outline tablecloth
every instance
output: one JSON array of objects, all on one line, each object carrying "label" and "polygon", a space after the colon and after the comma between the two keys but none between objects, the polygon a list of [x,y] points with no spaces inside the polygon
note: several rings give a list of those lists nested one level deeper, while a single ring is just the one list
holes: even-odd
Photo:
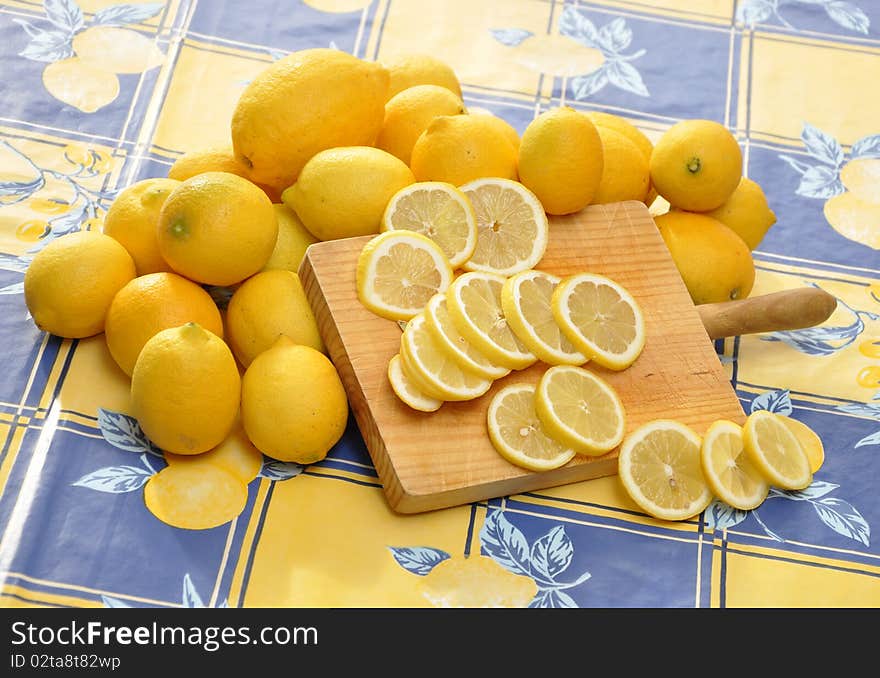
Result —
[{"label": "tablecloth", "polygon": [[[661,0],[582,2],[547,0],[171,0],[160,2],[97,0],[1,0],[0,11],[0,529],[0,605],[94,607],[390,607],[519,605],[538,607],[873,607],[880,604],[880,548],[872,533],[880,521],[880,162],[880,130],[880,3],[867,0]],[[705,118],[724,123],[742,144],[745,174],[762,185],[778,219],[756,251],[756,294],[813,284],[838,298],[835,313],[821,327],[720,339],[715,347],[746,413],[764,408],[807,422],[824,440],[826,460],[805,491],[772,491],[760,508],[743,513],[715,500],[701,515],[681,523],[652,520],[629,499],[614,476],[414,515],[391,512],[354,420],[325,460],[305,467],[266,460],[239,518],[204,532],[177,529],[160,522],[145,508],[142,487],[166,463],[129,416],[129,381],[111,360],[102,336],[67,341],[37,331],[24,303],[21,279],[31,256],[55,237],[81,228],[98,229],[115,192],[140,179],[162,175],[186,151],[229,141],[229,116],[241,90],[261,69],[292,50],[327,46],[380,62],[410,52],[434,54],[451,65],[461,80],[465,104],[499,114],[521,131],[538,113],[561,104],[625,116],[654,140],[681,118]],[[854,192],[845,209],[828,210],[830,200]]]}]

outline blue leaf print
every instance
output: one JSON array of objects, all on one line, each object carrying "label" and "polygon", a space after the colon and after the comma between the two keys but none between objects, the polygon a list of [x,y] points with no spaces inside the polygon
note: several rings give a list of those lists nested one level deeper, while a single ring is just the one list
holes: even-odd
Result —
[{"label": "blue leaf print", "polygon": [[545,590],[538,593],[528,606],[530,608],[578,608],[576,601],[563,591],[557,590]]},{"label": "blue leaf print", "polygon": [[572,559],[574,548],[562,525],[557,525],[548,533],[539,539],[532,545],[530,561],[532,572],[538,574],[552,582],[556,575],[566,570],[570,564]]},{"label": "blue leaf print", "polygon": [[828,327],[814,327],[801,330],[773,332],[759,339],[766,341],[781,341],[802,352],[813,355],[830,355],[844,348],[850,344],[861,334],[865,327],[862,315],[874,321],[880,317],[875,314],[863,311],[857,311],[838,299],[838,304],[842,305],[854,315],[854,321],[848,325]]},{"label": "blue leaf print", "polygon": [[183,588],[182,603],[184,608],[204,608],[205,606],[193,583],[189,573],[186,573],[183,581]]},{"label": "blue leaf print", "polygon": [[445,560],[450,558],[450,554],[439,549],[427,547],[388,547],[398,564],[409,572],[421,576],[427,575],[436,565]]},{"label": "blue leaf print", "polygon": [[810,124],[806,122],[803,125],[801,136],[807,150],[813,157],[834,167],[838,167],[844,162],[844,152],[839,142],[833,137]]},{"label": "blue leaf print", "polygon": [[649,92],[643,81],[641,76],[636,68],[626,61],[618,60],[613,60],[606,63],[602,69],[610,83],[620,88],[645,97],[650,96]]},{"label": "blue leaf print", "polygon": [[880,420],[880,404],[866,403],[852,403],[849,404],[837,406],[836,409],[843,412]]},{"label": "blue leaf print", "polygon": [[3,270],[23,273],[27,270],[28,262],[24,258],[4,253],[0,253],[0,270]]},{"label": "blue leaf print", "polygon": [[71,42],[71,35],[62,31],[54,30],[52,31],[41,31],[31,39],[30,43],[18,54],[33,61],[46,62],[52,62],[68,58],[74,55]]},{"label": "blue leaf print", "polygon": [[264,456],[263,464],[258,475],[264,478],[275,481],[282,481],[290,479],[299,475],[303,470],[305,466],[292,462],[283,462]]},{"label": "blue leaf print", "polygon": [[0,288],[0,295],[12,295],[23,294],[24,290],[24,285],[23,281],[18,283],[14,283]]},{"label": "blue leaf print", "polygon": [[770,0],[742,0],[737,7],[736,16],[736,20],[752,27],[757,23],[764,21],[772,16],[774,10],[774,6]]},{"label": "blue leaf print", "polygon": [[806,197],[821,199],[826,199],[843,193],[845,189],[839,178],[839,171],[823,166],[815,166],[807,169],[802,175],[796,194]]},{"label": "blue leaf print", "polygon": [[744,521],[748,517],[749,512],[737,509],[735,509],[722,501],[715,499],[705,511],[704,515],[708,528],[721,530],[730,528]]},{"label": "blue leaf print", "polygon": [[73,486],[85,487],[92,490],[113,494],[127,493],[140,489],[153,474],[148,470],[138,467],[123,465],[125,466],[105,467],[97,470],[84,476],[72,483]]},{"label": "blue leaf print", "polygon": [[875,158],[880,157],[880,134],[875,134],[864,137],[856,141],[852,146],[850,151],[850,155],[852,159],[861,158]]},{"label": "blue leaf print", "polygon": [[75,0],[44,0],[43,6],[47,17],[50,22],[57,27],[70,33],[74,33],[83,27],[83,15],[82,11]]},{"label": "blue leaf print", "polygon": [[610,52],[615,54],[627,48],[631,43],[633,35],[631,30],[626,24],[625,20],[621,17],[617,17],[599,30],[596,42]]},{"label": "blue leaf print", "polygon": [[810,486],[801,490],[792,491],[771,487],[768,498],[783,498],[798,501],[809,501],[816,500],[829,494],[840,487],[838,484],[832,483],[825,481],[814,481]]},{"label": "blue leaf print", "polygon": [[870,546],[870,526],[860,513],[849,503],[831,496],[812,503],[822,522],[839,534],[860,542],[866,546]]},{"label": "blue leaf print", "polygon": [[104,607],[111,608],[132,608],[129,604],[116,598],[111,597],[103,595],[101,597]]},{"label": "blue leaf print", "polygon": [[790,393],[788,389],[764,392],[753,399],[750,406],[750,412],[754,412],[758,410],[766,410],[786,415],[790,415],[793,411],[790,399]]},{"label": "blue leaf print", "polygon": [[880,445],[880,430],[874,433],[863,438],[857,442],[853,447],[856,448],[872,445]]},{"label": "blue leaf print", "polygon": [[609,81],[606,73],[606,69],[603,67],[587,75],[574,77],[571,82],[574,98],[578,100],[586,99],[603,88]]},{"label": "blue leaf print", "polygon": [[496,510],[488,515],[480,532],[480,539],[483,550],[506,569],[516,574],[530,576],[529,553],[529,545],[523,533],[508,521],[501,510]]},{"label": "blue leaf print", "polygon": [[863,11],[858,7],[850,3],[839,0],[834,0],[823,5],[830,18],[843,27],[860,33],[867,34],[870,26],[870,21]]},{"label": "blue leaf print", "polygon": [[796,171],[802,175],[813,166],[786,155],[781,154],[777,156],[784,161],[792,167]]},{"label": "blue leaf print", "polygon": [[497,41],[509,47],[514,47],[518,45],[528,38],[534,35],[530,30],[512,28],[510,29],[491,29],[490,32]]},{"label": "blue leaf print", "polygon": [[598,32],[592,22],[570,5],[566,5],[560,18],[559,27],[560,33],[575,40],[588,47],[595,47],[598,41]]},{"label": "blue leaf print", "polygon": [[123,4],[108,6],[96,12],[93,22],[94,24],[109,25],[123,25],[140,23],[158,14],[163,9],[164,3],[149,3],[139,5]]},{"label": "blue leaf print", "polygon": [[162,452],[149,441],[135,418],[128,415],[99,408],[98,413],[98,423],[100,431],[105,440],[115,447],[127,451],[148,453],[160,458],[164,459]]}]

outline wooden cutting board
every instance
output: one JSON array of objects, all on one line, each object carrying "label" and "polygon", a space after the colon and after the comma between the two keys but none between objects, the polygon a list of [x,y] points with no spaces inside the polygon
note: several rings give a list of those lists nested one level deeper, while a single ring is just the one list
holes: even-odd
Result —
[{"label": "wooden cutting board", "polygon": [[[361,305],[356,295],[355,276],[357,257],[370,236],[316,243],[308,248],[299,273],[328,351],[342,378],[356,420],[392,508],[400,513],[415,513],[616,474],[617,450],[597,458],[579,455],[559,470],[535,473],[510,464],[495,451],[485,431],[488,404],[501,385],[524,381],[535,384],[548,365],[541,363],[498,380],[484,397],[471,401],[445,404],[435,413],[416,413],[394,395],[387,378],[387,362],[399,350],[401,330],[396,322],[376,316]],[[641,305],[645,317],[647,337],[643,353],[631,367],[618,373],[587,363],[617,390],[626,409],[628,432],[654,418],[674,418],[691,426],[701,435],[715,419],[724,418],[743,424],[745,415],[686,288],[645,205],[634,201],[588,207],[575,215],[551,217],[549,247],[537,268],[562,276],[585,271],[606,275],[624,285]]]}]

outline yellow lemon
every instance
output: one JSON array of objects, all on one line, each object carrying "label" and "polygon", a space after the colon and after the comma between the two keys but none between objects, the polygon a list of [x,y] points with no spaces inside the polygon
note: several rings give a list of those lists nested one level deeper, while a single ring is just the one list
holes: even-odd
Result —
[{"label": "yellow lemon", "polygon": [[880,158],[857,158],[846,163],[840,171],[840,179],[844,186],[858,199],[869,203],[880,204]]},{"label": "yellow lemon", "polygon": [[776,223],[776,215],[770,208],[766,197],[760,185],[756,182],[746,177],[742,177],[739,184],[730,197],[720,207],[704,213],[726,225],[743,239],[751,250],[755,249],[771,226]]},{"label": "yellow lemon", "polygon": [[475,107],[467,109],[469,114],[486,116],[488,122],[504,134],[516,150],[518,151],[521,141],[521,137],[517,129],[501,116],[495,114],[487,109]]},{"label": "yellow lemon", "polygon": [[186,464],[198,467],[209,465],[220,467],[237,477],[246,484],[257,477],[262,467],[263,455],[247,437],[239,416],[231,431],[221,443],[207,452],[195,455],[180,455],[168,452],[164,452],[164,458],[169,465]]},{"label": "yellow lemon", "polygon": [[171,270],[158,249],[157,228],[160,210],[168,196],[181,182],[173,179],[157,177],[139,181],[122,189],[117,195],[110,206],[104,219],[103,232],[121,243],[129,253],[134,261],[139,276],[151,273]]},{"label": "yellow lemon", "polygon": [[493,177],[517,180],[517,151],[505,135],[486,116],[474,115],[437,116],[419,137],[413,147],[410,164],[417,181],[443,181],[458,186],[480,178]]},{"label": "yellow lemon", "polygon": [[384,121],[384,105],[387,100],[389,76],[387,70],[379,64],[362,60],[337,49],[316,48],[296,51],[269,65],[250,82],[240,96],[233,113],[231,125],[232,141],[235,154],[252,170],[252,180],[282,191],[294,183],[308,160],[318,152],[332,147],[373,145]]},{"label": "yellow lemon", "polygon": [[530,577],[510,572],[490,557],[472,553],[469,557],[453,556],[435,565],[428,574],[420,578],[418,584],[419,591],[433,606],[445,608],[526,608],[538,593],[537,583]]},{"label": "yellow lemon", "polygon": [[241,411],[245,431],[255,446],[265,454],[277,460],[308,464],[322,460],[341,437],[347,424],[348,406],[346,393],[333,363],[322,353],[310,347],[295,344],[289,337],[282,335],[271,348],[258,355],[246,370],[242,380]]},{"label": "yellow lemon", "polygon": [[825,456],[824,445],[818,434],[807,424],[797,419],[776,413],[778,417],[795,436],[797,438],[809,461],[811,473],[815,474],[823,465]]},{"label": "yellow lemon", "polygon": [[[205,147],[188,151],[174,161],[168,172],[168,178],[183,181],[201,173],[212,171],[220,171],[234,174],[250,180],[251,176],[250,170],[241,158],[237,158],[230,144]],[[256,183],[274,203],[280,202],[280,192],[272,187]]]},{"label": "yellow lemon", "polygon": [[64,338],[83,338],[101,333],[104,329],[106,314],[116,293],[127,283],[135,277],[136,271],[133,260],[124,247],[111,237],[95,231],[77,231],[62,236],[50,242],[34,256],[24,274],[24,296],[27,307],[39,329]]},{"label": "yellow lemon", "polygon": [[623,135],[631,140],[640,150],[647,161],[649,161],[652,154],[653,144],[647,135],[626,119],[620,116],[599,111],[588,111],[583,113],[587,117],[599,128],[611,129]]},{"label": "yellow lemon", "polygon": [[402,91],[395,95],[386,103],[384,121],[376,142],[376,146],[394,155],[409,165],[413,146],[418,138],[434,118],[440,115],[453,115],[464,114],[466,110],[462,100],[448,89],[437,85],[418,85]]},{"label": "yellow lemon", "polygon": [[278,226],[273,205],[265,193],[250,181],[228,172],[205,172],[183,181],[167,198],[160,212],[157,230],[160,252],[172,270],[197,282],[213,285],[228,286],[239,282],[262,269],[273,250],[277,239]]},{"label": "yellow lemon", "polygon": [[732,230],[717,220],[702,214],[675,210],[654,219],[680,274],[695,304],[719,302],[745,298],[751,292],[755,278],[755,269],[751,254],[745,242]]},{"label": "yellow lemon", "polygon": [[604,166],[602,143],[596,127],[584,116],[570,107],[564,106],[545,111],[531,121],[524,131],[518,153],[518,169],[520,181],[535,194],[548,214],[566,214],[576,212],[590,204],[599,186]]},{"label": "yellow lemon", "polygon": [[239,411],[241,378],[232,352],[219,336],[192,322],[162,330],[148,340],[138,356],[131,378],[131,394],[132,412],[147,437],[162,450],[179,454],[196,454],[208,451],[221,443],[231,431]]},{"label": "yellow lemon", "polygon": [[292,209],[282,203],[273,204],[278,224],[278,233],[274,249],[262,270],[285,269],[297,273],[308,246],[319,241],[305,227]]},{"label": "yellow lemon", "polygon": [[154,40],[135,30],[113,26],[100,25],[87,28],[73,37],[72,46],[75,53],[84,63],[115,73],[140,73],[161,64],[164,59],[164,54],[157,46]]},{"label": "yellow lemon", "polygon": [[296,214],[311,234],[322,241],[379,233],[384,212],[389,201],[399,190],[415,182],[413,174],[407,165],[398,158],[381,149],[365,146],[351,146],[334,148],[319,152],[307,162],[296,183],[282,193],[282,199]]},{"label": "yellow lemon", "polygon": [[119,93],[119,80],[115,74],[85,62],[78,57],[72,57],[50,63],[43,69],[42,80],[47,91],[55,98],[86,113],[92,113],[114,101]]},{"label": "yellow lemon", "polygon": [[150,338],[161,330],[182,325],[192,321],[222,338],[224,334],[220,312],[210,295],[204,288],[177,274],[170,272],[158,272],[136,277],[116,293],[107,313],[105,325],[105,339],[110,353],[114,360],[127,375],[131,376],[139,353]]},{"label": "yellow lemon", "polygon": [[727,128],[716,121],[697,119],[679,121],[665,132],[655,145],[651,156],[650,169],[651,180],[656,191],[671,204],[684,210],[700,212],[716,209],[727,200],[739,184],[742,174],[742,154],[738,143]]},{"label": "yellow lemon", "polygon": [[405,53],[382,62],[389,74],[390,79],[388,93],[389,99],[398,93],[408,88],[419,85],[430,84],[446,87],[458,97],[462,98],[462,93],[459,79],[450,65],[436,56],[420,53]]},{"label": "yellow lemon", "polygon": [[630,138],[612,129],[605,127],[597,127],[602,143],[604,162],[601,180],[591,202],[599,204],[630,200],[645,202],[650,186],[650,178],[649,165],[642,152]]},{"label": "yellow lemon", "polygon": [[824,214],[829,224],[841,235],[849,239],[863,244],[876,250],[880,250],[880,203],[868,202],[859,198],[855,193],[846,192],[829,198],[824,206]]},{"label": "yellow lemon", "polygon": [[298,275],[292,271],[279,269],[260,272],[244,281],[234,292],[227,307],[226,320],[228,344],[243,367],[248,367],[256,356],[271,347],[281,334],[287,336],[298,344],[307,345],[319,351],[325,351],[315,318]]}]

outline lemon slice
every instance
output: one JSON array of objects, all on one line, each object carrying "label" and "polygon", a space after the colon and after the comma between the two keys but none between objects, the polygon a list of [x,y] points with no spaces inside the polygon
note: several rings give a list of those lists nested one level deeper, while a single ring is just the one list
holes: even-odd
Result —
[{"label": "lemon slice", "polygon": [[809,460],[796,436],[781,419],[778,414],[765,410],[756,410],[749,415],[743,428],[745,450],[758,470],[770,484],[781,489],[792,490],[804,489],[813,481]]},{"label": "lemon slice", "polygon": [[551,307],[551,298],[556,287],[562,280],[557,276],[537,270],[530,269],[513,275],[504,282],[501,294],[501,304],[505,318],[515,333],[537,358],[551,365],[583,365],[588,359],[584,354],[577,350],[563,333],[553,315]]},{"label": "lemon slice", "polygon": [[493,272],[506,276],[535,267],[544,255],[549,237],[549,226],[546,212],[536,195],[519,182],[502,178],[481,178],[462,185],[460,189],[469,199],[475,211],[477,227],[477,241],[475,249],[469,260],[463,266],[464,270]]},{"label": "lemon slice", "polygon": [[538,418],[534,407],[535,393],[535,385],[522,383],[507,386],[498,391],[490,402],[487,415],[488,434],[494,447],[499,454],[513,464],[532,471],[544,471],[558,468],[569,462],[574,457],[575,452],[549,435]]},{"label": "lemon slice", "polygon": [[482,395],[491,387],[492,381],[462,369],[443,349],[426,327],[423,314],[418,314],[409,321],[402,335],[400,352],[406,374],[411,377],[414,385],[426,395],[445,401],[460,401],[473,399]]},{"label": "lemon slice", "polygon": [[434,412],[442,406],[444,401],[427,396],[416,388],[404,372],[401,363],[400,354],[395,354],[388,363],[387,373],[392,389],[399,399],[411,408],[423,412]]},{"label": "lemon slice", "polygon": [[456,278],[446,291],[447,309],[454,325],[461,335],[489,359],[492,363],[514,370],[522,369],[535,363],[538,359],[526,346],[507,323],[501,304],[501,293],[506,277],[488,272],[467,272]]},{"label": "lemon slice", "polygon": [[453,269],[439,245],[426,236],[410,231],[401,230],[382,233],[372,238],[363,248],[358,259],[356,275],[357,295],[363,305],[381,317],[393,320],[408,320],[421,311],[432,295],[446,290],[453,278]]},{"label": "lemon slice", "polygon": [[811,473],[815,474],[823,466],[825,454],[824,451],[824,446],[820,437],[806,424],[796,419],[783,415],[777,414],[782,422],[794,433],[801,445],[809,460]]},{"label": "lemon slice", "polygon": [[622,402],[611,385],[590,371],[576,366],[560,365],[551,367],[542,375],[537,386],[535,400],[535,409],[545,429],[551,436],[580,453],[595,456],[603,455],[621,444],[625,431],[625,412]]},{"label": "lemon slice", "polygon": [[616,281],[598,274],[580,273],[563,279],[552,294],[551,305],[553,316],[563,332],[576,349],[603,367],[614,370],[622,370],[629,366],[637,359],[644,347],[646,336],[644,320],[640,306],[628,291]]},{"label": "lemon slice", "polygon": [[710,426],[703,438],[701,449],[701,465],[705,479],[713,493],[720,499],[735,509],[744,510],[754,509],[762,503],[769,493],[769,484],[753,464],[744,448],[742,427],[734,422],[726,420],[717,420]]},{"label": "lemon slice", "polygon": [[458,268],[470,258],[476,246],[477,240],[476,216],[468,198],[452,184],[446,182],[426,181],[408,185],[396,193],[389,202],[384,213],[381,227],[382,231],[407,230],[423,234],[438,244],[445,254],[453,268]]},{"label": "lemon slice", "polygon": [[497,379],[507,375],[512,370],[494,364],[461,335],[455,327],[448,313],[445,294],[438,293],[429,300],[424,310],[425,324],[438,342],[461,367],[487,379]]},{"label": "lemon slice", "polygon": [[706,509],[714,496],[703,475],[700,462],[701,437],[687,426],[674,420],[658,419],[644,424],[626,436],[622,443],[618,459],[618,473],[625,490],[637,505],[650,515],[663,520],[683,520],[693,517]]}]

